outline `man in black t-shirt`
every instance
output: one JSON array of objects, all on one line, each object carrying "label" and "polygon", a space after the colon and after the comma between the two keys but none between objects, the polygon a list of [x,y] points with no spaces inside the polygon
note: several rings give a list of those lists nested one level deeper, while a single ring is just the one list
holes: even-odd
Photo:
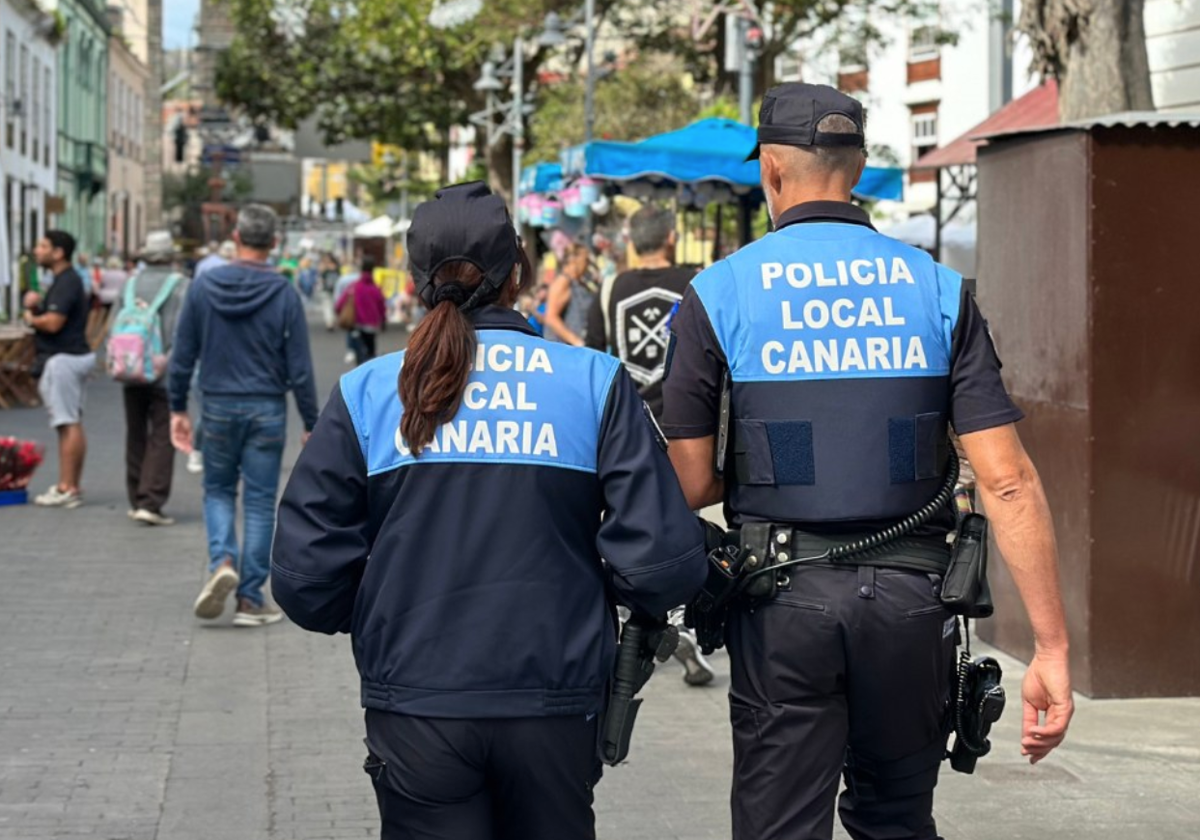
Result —
[{"label": "man in black t-shirt", "polygon": [[95,357],[85,335],[91,299],[82,279],[72,265],[76,243],[71,234],[51,229],[36,245],[35,255],[38,265],[53,272],[54,280],[45,296],[30,291],[25,297],[24,322],[35,330],[36,358],[34,372],[39,381],[39,393],[50,414],[50,425],[57,430],[59,449],[59,481],[45,493],[35,498],[35,503],[44,506],[75,508],[82,503],[80,482],[86,451],[86,439],[81,421],[86,394],[85,382],[95,363]]},{"label": "man in black t-shirt", "polygon": [[639,387],[639,391],[657,420],[662,413],[662,382],[671,314],[697,272],[696,267],[675,265],[676,230],[674,212],[648,204],[636,212],[629,221],[629,240],[639,258],[639,267],[622,273],[603,287],[589,314],[586,344],[592,348],[617,355]]},{"label": "man in black t-shirt", "polygon": [[[695,267],[675,266],[675,213],[651,204],[643,207],[632,216],[629,223],[629,240],[639,259],[640,267],[624,272],[605,283],[589,311],[585,346],[618,356],[638,386],[640,394],[657,422],[662,412],[662,381],[668,343],[668,329],[672,314],[697,271]],[[715,672],[701,654],[692,633],[679,624],[680,642],[674,656],[685,668],[683,679],[690,685],[705,685],[713,680]]]}]

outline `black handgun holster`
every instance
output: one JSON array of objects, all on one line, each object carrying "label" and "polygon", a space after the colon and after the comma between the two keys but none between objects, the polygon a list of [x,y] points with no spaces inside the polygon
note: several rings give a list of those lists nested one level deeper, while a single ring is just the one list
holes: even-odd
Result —
[{"label": "black handgun holster", "polygon": [[987,578],[988,524],[985,517],[977,513],[968,513],[960,521],[949,565],[942,584],[941,601],[950,612],[969,618],[986,618],[992,615],[994,608]]}]

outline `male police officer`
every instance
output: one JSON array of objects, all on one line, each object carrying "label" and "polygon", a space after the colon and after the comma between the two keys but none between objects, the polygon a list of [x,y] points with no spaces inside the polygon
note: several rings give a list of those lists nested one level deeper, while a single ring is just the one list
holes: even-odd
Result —
[{"label": "male police officer", "polygon": [[[948,461],[947,424],[955,428],[974,469],[992,527],[1032,620],[1037,650],[1025,678],[1022,752],[1036,762],[1061,742],[1073,710],[1051,517],[1039,480],[1012,424],[1023,416],[1005,392],[987,327],[960,277],[925,254],[878,234],[849,197],[865,166],[863,112],[860,103],[825,86],[790,84],[770,90],[763,102],[758,133],[762,183],[776,231],[697,276],[673,323],[673,356],[665,385],[664,431],[673,441],[670,454],[693,509],[724,500],[730,527],[768,536],[775,561],[878,531],[927,505],[944,482]],[[943,726],[953,654],[954,620],[938,601],[939,576],[912,570],[943,554],[954,516],[946,509],[903,546],[852,565],[796,565],[778,576],[778,594],[760,607],[735,610],[726,633],[732,667],[731,714],[734,731],[733,828],[738,840],[830,838],[840,773],[848,784],[838,807],[843,824],[856,840],[934,839],[933,792],[947,737]],[[732,439],[723,477],[714,470],[722,384],[731,377]]]}]

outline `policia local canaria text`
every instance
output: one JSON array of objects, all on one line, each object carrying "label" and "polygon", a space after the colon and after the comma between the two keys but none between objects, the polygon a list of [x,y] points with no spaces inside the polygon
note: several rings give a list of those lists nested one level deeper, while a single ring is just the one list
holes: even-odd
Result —
[{"label": "policia local canaria text", "polygon": [[[928,369],[927,357],[921,337],[847,336],[840,338],[806,340],[798,337],[788,348],[782,341],[772,340],[764,343],[761,350],[762,367],[768,374],[908,370]],[[762,289],[772,290],[776,282],[782,282],[793,288],[867,286],[914,285],[914,278],[906,262],[900,257],[891,258],[890,266],[883,256],[873,259],[837,260],[832,267],[822,264],[768,262],[761,265]],[[892,296],[856,300],[846,297],[829,301],[819,298],[810,299],[797,309],[789,299],[781,302],[782,327],[786,330],[822,330],[830,326],[843,329],[871,327],[898,327],[906,324],[905,316],[896,314]]]}]

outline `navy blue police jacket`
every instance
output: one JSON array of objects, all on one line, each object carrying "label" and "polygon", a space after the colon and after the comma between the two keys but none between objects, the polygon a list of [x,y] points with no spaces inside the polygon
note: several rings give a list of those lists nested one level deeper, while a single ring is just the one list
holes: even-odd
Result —
[{"label": "navy blue police jacket", "polygon": [[656,615],[691,599],[707,575],[702,528],[688,507],[664,449],[666,444],[619,360],[594,351],[544,341],[512,310],[491,306],[472,314],[479,345],[460,409],[419,455],[412,453],[398,431],[403,409],[396,389],[404,353],[383,356],[342,377],[291,474],[280,505],[272,559],[272,592],[290,619],[311,631],[351,633],[365,707],[428,717],[489,718],[590,714],[601,709],[615,654],[615,621],[609,593],[628,606]]},{"label": "navy blue police jacket", "polygon": [[[876,232],[864,211],[841,202],[811,202],[791,208],[780,216],[778,229],[696,276],[672,324],[663,426],[668,438],[699,438],[717,432],[723,376],[731,378],[731,440],[725,466],[726,518],[731,524],[764,521],[811,525],[817,530],[858,531],[912,514],[935,496],[947,470],[950,425],[960,435],[1014,422],[1023,416],[1008,396],[1000,376],[1000,363],[982,317],[960,274],[935,262],[928,254]],[[943,531],[954,524],[949,509],[935,521]]]}]

